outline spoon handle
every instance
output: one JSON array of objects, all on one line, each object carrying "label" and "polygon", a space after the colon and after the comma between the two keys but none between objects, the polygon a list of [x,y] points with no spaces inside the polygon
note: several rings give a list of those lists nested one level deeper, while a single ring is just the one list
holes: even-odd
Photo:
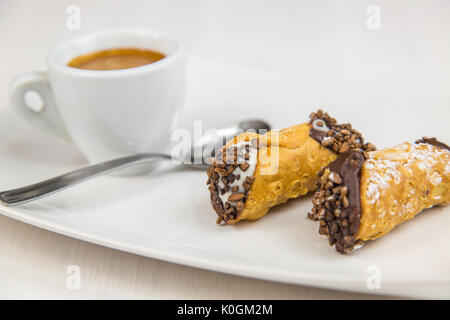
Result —
[{"label": "spoon handle", "polygon": [[171,159],[170,155],[155,153],[144,153],[120,158],[85,167],[44,181],[20,188],[0,192],[0,199],[3,204],[7,206],[12,206],[34,200],[49,195],[97,176],[136,164],[167,159]]}]

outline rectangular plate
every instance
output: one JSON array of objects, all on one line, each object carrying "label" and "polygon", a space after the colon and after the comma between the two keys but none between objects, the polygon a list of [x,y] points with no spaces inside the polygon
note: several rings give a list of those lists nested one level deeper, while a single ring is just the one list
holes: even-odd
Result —
[{"label": "rectangular plate", "polygon": [[[38,201],[16,207],[0,207],[1,213],[15,219],[62,234],[112,248],[185,265],[256,278],[290,283],[354,291],[417,297],[450,298],[450,207],[429,209],[411,221],[405,223],[386,236],[349,255],[339,255],[317,231],[317,223],[308,220],[306,216],[311,207],[311,196],[291,201],[274,209],[261,220],[254,222],[242,222],[235,226],[217,226],[215,214],[210,206],[205,172],[185,170],[168,163],[155,172],[143,176],[127,177],[104,176]],[[346,89],[337,84],[333,89],[298,84],[295,78],[238,65],[227,64],[217,61],[191,59],[188,96],[182,126],[192,128],[194,120],[202,120],[205,128],[245,118],[270,119],[275,127],[284,127],[306,121],[309,113],[320,104],[341,122],[350,122],[372,142],[382,147],[417,138],[423,135],[437,136],[444,141],[450,141],[448,129],[449,110],[444,99],[424,112],[423,103],[429,98],[426,92],[371,92]],[[7,189],[35,182],[82,166],[86,164],[74,146],[46,132],[31,127],[19,119],[6,107],[1,110],[0,123],[0,189]],[[405,100],[394,107],[387,101],[395,96],[396,101]],[[379,279],[381,287],[374,289]]]}]

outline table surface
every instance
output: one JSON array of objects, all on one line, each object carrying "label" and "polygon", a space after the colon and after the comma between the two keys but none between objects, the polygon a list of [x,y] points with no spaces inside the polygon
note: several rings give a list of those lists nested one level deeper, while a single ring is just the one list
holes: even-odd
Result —
[{"label": "table surface", "polygon": [[[0,216],[0,298],[61,299],[356,299],[366,299],[381,298],[378,296],[366,295],[306,287],[245,278],[192,268],[135,255],[91,244],[54,233]],[[79,266],[81,280],[79,289],[75,288],[69,289],[66,283],[73,272],[67,268],[72,265]]]},{"label": "table surface", "polygon": [[[383,41],[384,49],[377,51],[367,41],[367,9],[373,1],[290,1],[261,0],[233,1],[192,0],[186,1],[97,1],[77,0],[75,4],[81,9],[81,29],[72,31],[66,27],[67,9],[72,1],[43,1],[5,0],[0,2],[0,36],[2,40],[0,90],[0,108],[8,108],[8,83],[18,74],[33,70],[45,70],[45,56],[49,49],[66,37],[103,28],[122,26],[141,26],[165,28],[177,33],[186,41],[188,54],[248,64],[276,72],[290,72],[307,73],[309,81],[330,87],[334,83],[357,84],[362,71],[365,82],[377,85],[380,77],[387,75],[390,71],[377,64],[392,58],[398,60],[397,67],[405,72],[401,82],[394,73],[387,81],[397,82],[396,89],[400,91],[418,87],[431,89],[430,78],[434,79],[432,90],[438,94],[448,91],[448,80],[450,43],[441,40],[444,35],[448,38],[450,5],[446,0],[425,2],[405,1],[377,1],[383,18],[380,30],[369,35]],[[0,298],[22,298],[91,299],[114,298],[137,299],[376,299],[387,297],[375,295],[366,295],[284,284],[245,278],[187,267],[134,255],[76,240],[0,216]],[[80,289],[69,289],[67,283],[71,265],[80,266]],[[371,66],[355,53],[359,50],[365,53],[376,52]],[[419,42],[419,50],[413,50]]]}]

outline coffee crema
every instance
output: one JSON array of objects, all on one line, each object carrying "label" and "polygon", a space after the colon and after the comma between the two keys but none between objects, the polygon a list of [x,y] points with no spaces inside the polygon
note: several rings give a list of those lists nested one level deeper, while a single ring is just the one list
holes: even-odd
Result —
[{"label": "coffee crema", "polygon": [[146,49],[130,48],[117,48],[115,49],[109,49],[78,56],[71,60],[67,65],[76,68],[90,70],[115,70],[133,68],[153,63],[165,58],[165,55],[159,52]]}]

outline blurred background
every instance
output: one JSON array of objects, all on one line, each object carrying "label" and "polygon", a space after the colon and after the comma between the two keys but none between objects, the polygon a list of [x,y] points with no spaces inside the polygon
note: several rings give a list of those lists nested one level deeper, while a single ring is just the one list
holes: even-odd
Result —
[{"label": "blurred background", "polygon": [[[257,117],[270,119],[275,127],[283,127],[302,122],[313,108],[321,107],[331,112],[339,112],[339,119],[353,123],[356,128],[367,128],[364,133],[376,144],[389,145],[411,139],[423,134],[444,136],[450,132],[446,125],[450,114],[450,2],[443,0],[420,1],[402,0],[390,1],[355,0],[351,1],[239,0],[224,1],[208,0],[87,1],[45,0],[41,1],[1,0],[0,5],[0,38],[2,42],[0,53],[1,76],[0,81],[0,108],[7,108],[8,82],[18,74],[32,70],[46,70],[45,59],[47,52],[65,38],[98,29],[125,26],[139,26],[163,28],[177,33],[186,43],[189,57],[188,96],[181,126],[190,127],[193,120],[204,120],[207,126],[217,126],[236,119],[236,111],[243,117]],[[66,10],[72,5],[80,7],[80,29],[68,29],[67,20],[70,15]],[[382,127],[396,128],[399,121],[403,122],[402,129],[393,136],[379,132]],[[421,132],[420,127],[424,121],[436,121],[435,132]]]}]

